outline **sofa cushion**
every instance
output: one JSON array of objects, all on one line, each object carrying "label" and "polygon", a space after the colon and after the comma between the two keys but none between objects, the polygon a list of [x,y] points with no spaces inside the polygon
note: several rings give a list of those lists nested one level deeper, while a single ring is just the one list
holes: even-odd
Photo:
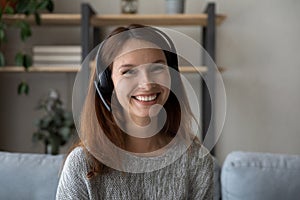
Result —
[{"label": "sofa cushion", "polygon": [[0,199],[10,200],[21,199],[25,199],[38,200],[45,199],[50,200],[55,198],[56,191],[59,177],[59,172],[62,166],[63,162],[63,155],[54,156],[41,154],[26,154],[16,153],[0,152]]},{"label": "sofa cushion", "polygon": [[299,199],[300,195],[300,156],[296,155],[288,155],[264,153],[234,152],[227,156],[222,168],[221,176],[222,198],[225,200],[264,200],[283,199],[287,200],[292,199]]}]

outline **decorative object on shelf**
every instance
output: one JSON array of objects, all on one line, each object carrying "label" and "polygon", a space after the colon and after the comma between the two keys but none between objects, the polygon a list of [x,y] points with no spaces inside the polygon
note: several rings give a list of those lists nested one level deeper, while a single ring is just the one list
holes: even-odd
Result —
[{"label": "decorative object on shelf", "polygon": [[186,0],[165,0],[165,9],[166,13],[171,14],[179,14],[184,13],[185,1]]},{"label": "decorative object on shelf", "polygon": [[50,90],[46,98],[40,100],[37,109],[39,110],[43,110],[45,113],[43,117],[37,120],[36,125],[38,129],[37,131],[33,133],[33,141],[43,141],[45,145],[45,153],[54,155],[59,154],[59,148],[67,143],[74,134],[75,128],[73,117],[71,112],[66,110],[63,105],[62,100],[61,102],[59,94],[55,89],[50,89]]},{"label": "decorative object on shelf", "polygon": [[[1,0],[0,9],[0,48],[3,43],[7,42],[6,31],[8,26],[2,18],[4,14],[10,15],[19,14],[23,14],[27,16],[34,15],[35,20],[36,24],[41,25],[40,11],[49,10],[47,11],[52,12],[54,8],[54,4],[52,0]],[[32,34],[31,29],[29,23],[23,20],[19,20],[11,25],[20,29],[20,38],[24,43]],[[16,54],[15,59],[15,63],[19,66],[23,66],[27,70],[32,64],[32,60],[30,55],[23,50],[21,50]],[[18,86],[18,94],[28,94],[29,90],[29,87],[26,81],[22,81]],[[6,65],[4,52],[0,51],[0,67]]]},{"label": "decorative object on shelf", "polygon": [[138,12],[138,0],[121,0],[121,12],[124,14],[134,14]]}]

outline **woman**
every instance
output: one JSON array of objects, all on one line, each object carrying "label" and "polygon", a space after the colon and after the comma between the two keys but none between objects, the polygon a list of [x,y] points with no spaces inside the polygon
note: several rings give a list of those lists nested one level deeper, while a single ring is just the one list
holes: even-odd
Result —
[{"label": "woman", "polygon": [[165,33],[155,28],[138,25],[131,25],[127,27],[120,27],[114,30],[100,46],[96,56],[96,64],[89,85],[88,92],[80,119],[80,141],[66,159],[57,190],[57,199],[212,199],[213,183],[212,159],[208,152],[200,145],[198,140],[192,132],[191,125],[193,118],[178,70],[178,62],[175,48],[173,43]]}]

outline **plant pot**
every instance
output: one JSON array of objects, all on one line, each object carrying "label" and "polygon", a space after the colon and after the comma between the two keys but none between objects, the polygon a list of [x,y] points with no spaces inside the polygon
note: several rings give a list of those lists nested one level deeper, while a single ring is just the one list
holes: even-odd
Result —
[{"label": "plant pot", "polygon": [[179,14],[184,13],[184,10],[185,0],[165,0],[165,9],[166,13],[171,14]]}]

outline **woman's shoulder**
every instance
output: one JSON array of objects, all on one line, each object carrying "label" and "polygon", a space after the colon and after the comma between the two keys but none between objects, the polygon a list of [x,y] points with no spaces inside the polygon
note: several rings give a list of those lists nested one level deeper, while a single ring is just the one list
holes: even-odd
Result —
[{"label": "woman's shoulder", "polygon": [[75,168],[86,169],[87,167],[87,163],[86,154],[83,148],[84,147],[76,147],[69,153],[65,161],[65,167],[70,168],[72,168],[72,170],[77,169]]},{"label": "woman's shoulder", "polygon": [[75,148],[68,154],[67,159],[68,161],[68,159],[71,160],[81,160],[85,159],[85,153],[83,147],[79,147],[81,146]]},{"label": "woman's shoulder", "polygon": [[213,159],[208,149],[202,144],[201,144],[199,140],[194,140],[187,152],[188,153],[189,161],[191,165],[189,166],[195,166],[204,165],[210,167],[212,167],[213,163]]}]

